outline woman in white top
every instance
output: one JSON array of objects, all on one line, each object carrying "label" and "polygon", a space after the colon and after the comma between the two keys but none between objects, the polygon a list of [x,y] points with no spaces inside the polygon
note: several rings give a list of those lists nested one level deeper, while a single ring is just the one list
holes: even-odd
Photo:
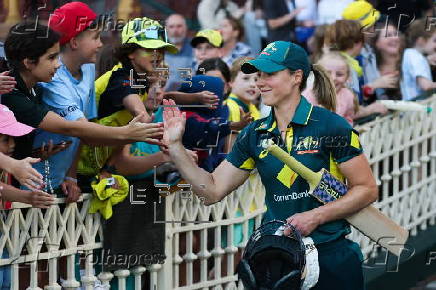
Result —
[{"label": "woman in white top", "polygon": [[239,19],[242,15],[244,10],[239,8],[237,4],[232,1],[228,0],[201,0],[198,6],[197,11],[197,17],[199,21],[201,26],[201,30],[208,29],[218,29],[221,21],[225,18],[229,16]]}]

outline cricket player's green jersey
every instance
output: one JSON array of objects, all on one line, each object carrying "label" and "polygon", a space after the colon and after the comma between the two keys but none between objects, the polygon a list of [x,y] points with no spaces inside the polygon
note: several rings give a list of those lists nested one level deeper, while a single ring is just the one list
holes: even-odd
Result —
[{"label": "cricket player's green jersey", "polygon": [[[247,171],[257,168],[266,190],[265,201],[267,208],[264,218],[264,222],[276,219],[284,220],[293,214],[307,211],[323,205],[309,194],[309,186],[307,182],[282,162],[262,148],[261,141],[266,138],[271,138],[283,149],[307,167],[316,172],[324,168],[331,172],[337,179],[345,181],[338,167],[338,163],[345,162],[362,153],[362,148],[359,141],[358,134],[345,119],[334,113],[320,107],[313,106],[303,96],[296,110],[294,116],[287,128],[286,135],[286,140],[283,140],[276,123],[273,109],[268,117],[255,121],[241,131],[231,151],[226,159],[236,167]],[[350,233],[350,226],[346,220],[338,220],[321,225],[310,235],[316,244],[328,242]]]}]

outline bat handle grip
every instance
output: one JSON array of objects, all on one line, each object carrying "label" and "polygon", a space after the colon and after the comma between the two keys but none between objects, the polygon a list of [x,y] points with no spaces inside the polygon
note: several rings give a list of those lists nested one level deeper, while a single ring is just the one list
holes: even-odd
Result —
[{"label": "bat handle grip", "polygon": [[308,168],[298,161],[293,157],[278,146],[274,144],[267,147],[266,149],[273,155],[283,162],[290,168],[294,171],[304,179],[310,184],[318,184],[319,180],[318,174]]}]

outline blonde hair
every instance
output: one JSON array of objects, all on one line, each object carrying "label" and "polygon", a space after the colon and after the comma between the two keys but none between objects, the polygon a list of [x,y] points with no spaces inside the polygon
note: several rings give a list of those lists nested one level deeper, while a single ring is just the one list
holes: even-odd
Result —
[{"label": "blonde hair", "polygon": [[230,70],[230,81],[234,81],[241,70],[241,66],[246,62],[255,58],[252,57],[239,57],[233,62],[231,67]]},{"label": "blonde hair", "polygon": [[322,66],[318,64],[313,64],[312,69],[315,79],[313,87],[313,93],[319,104],[328,110],[335,112],[336,110],[336,92],[335,87],[331,79],[328,74]]},{"label": "blonde hair", "polygon": [[[350,74],[350,68],[346,59],[340,52],[336,51],[329,51],[321,56],[318,62],[318,65],[322,66],[322,62],[325,60],[339,60],[343,61],[346,66],[347,70],[347,75],[349,78]],[[354,111],[356,114],[359,110],[358,96],[356,95],[352,89],[350,89],[354,97],[353,102],[354,107]],[[320,97],[322,98],[317,98],[317,101],[322,105],[327,108],[325,104],[331,102],[331,101],[326,100],[326,97]],[[335,95],[335,105],[336,103],[336,93]],[[329,77],[332,83],[333,82],[331,78]]]},{"label": "blonde hair", "polygon": [[347,71],[347,77],[349,77],[351,72],[350,73],[350,68],[347,59],[338,51],[329,51],[323,54],[322,54],[317,63],[324,67],[322,64],[324,61],[333,60],[337,60],[341,61],[346,65]]}]

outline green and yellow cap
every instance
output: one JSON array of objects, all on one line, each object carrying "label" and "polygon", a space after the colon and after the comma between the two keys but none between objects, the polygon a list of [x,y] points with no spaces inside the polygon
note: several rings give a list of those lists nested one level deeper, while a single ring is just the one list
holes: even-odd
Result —
[{"label": "green and yellow cap", "polygon": [[301,69],[303,72],[304,77],[308,77],[311,67],[306,51],[300,46],[292,42],[280,41],[276,41],[267,45],[259,55],[254,59],[243,64],[241,68],[242,72],[249,74],[259,71],[271,73],[287,69],[294,71]]},{"label": "green and yellow cap", "polygon": [[380,12],[373,7],[371,3],[363,0],[359,0],[350,3],[343,11],[342,14],[343,19],[348,20],[354,20],[360,23],[362,27],[366,27],[374,25],[376,21],[380,18]]},{"label": "green and yellow cap", "polygon": [[130,21],[124,26],[121,34],[121,38],[122,44],[133,43],[137,44],[142,47],[148,49],[158,49],[162,48],[166,49],[169,53],[177,53],[178,49],[172,44],[168,42],[165,28],[157,21],[146,17],[141,18],[136,18]]},{"label": "green and yellow cap", "polygon": [[204,42],[208,42],[215,47],[219,48],[221,47],[223,43],[223,39],[221,34],[218,30],[206,29],[198,32],[195,36],[191,41],[191,46],[195,48],[198,44]]}]

